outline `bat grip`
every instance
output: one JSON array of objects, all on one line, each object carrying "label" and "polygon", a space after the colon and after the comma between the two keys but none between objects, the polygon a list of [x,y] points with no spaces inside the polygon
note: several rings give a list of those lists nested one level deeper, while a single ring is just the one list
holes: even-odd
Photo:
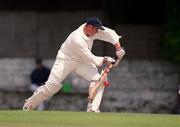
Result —
[{"label": "bat grip", "polygon": [[116,55],[115,60],[115,61],[111,63],[112,65],[116,63],[116,61],[119,59]]}]

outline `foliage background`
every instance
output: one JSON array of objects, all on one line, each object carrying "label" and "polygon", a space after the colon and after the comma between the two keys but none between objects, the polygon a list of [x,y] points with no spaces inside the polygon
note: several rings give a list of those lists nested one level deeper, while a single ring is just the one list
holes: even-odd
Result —
[{"label": "foliage background", "polygon": [[164,35],[161,44],[161,49],[163,57],[168,59],[169,60],[173,61],[177,63],[180,63],[180,2],[177,0],[167,0],[166,3],[166,21],[164,27]]}]

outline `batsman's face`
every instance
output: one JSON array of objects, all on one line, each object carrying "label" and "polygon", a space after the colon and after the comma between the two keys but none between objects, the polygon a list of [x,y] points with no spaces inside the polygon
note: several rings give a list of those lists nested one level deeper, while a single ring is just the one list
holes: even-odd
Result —
[{"label": "batsman's face", "polygon": [[98,28],[95,26],[89,25],[89,35],[92,36],[94,36],[97,32],[98,34]]}]

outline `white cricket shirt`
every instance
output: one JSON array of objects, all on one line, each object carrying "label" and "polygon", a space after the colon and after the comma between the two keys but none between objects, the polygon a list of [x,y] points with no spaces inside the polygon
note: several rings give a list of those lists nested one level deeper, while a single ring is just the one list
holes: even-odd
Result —
[{"label": "white cricket shirt", "polygon": [[109,42],[114,45],[115,45],[115,43],[119,42],[119,40],[120,36],[116,34],[117,33],[113,30],[106,27],[102,27],[106,30],[98,30],[98,33],[91,37],[86,36],[83,29],[84,29],[85,24],[83,24],[77,29],[71,33],[62,45],[59,51],[58,52],[57,57],[61,57],[58,55],[62,54],[60,52],[64,53],[66,55],[74,60],[74,61],[79,62],[93,63],[94,64],[97,66],[98,66],[102,65],[103,59],[103,57],[93,55],[91,51],[93,45],[93,41],[97,39],[99,40],[103,40],[104,41]]}]

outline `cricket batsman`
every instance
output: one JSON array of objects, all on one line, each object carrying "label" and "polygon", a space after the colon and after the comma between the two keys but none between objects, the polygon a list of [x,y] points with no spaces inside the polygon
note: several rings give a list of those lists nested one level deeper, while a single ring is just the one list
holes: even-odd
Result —
[{"label": "cricket batsman", "polygon": [[[125,52],[121,47],[119,40],[120,36],[113,30],[109,28],[102,26],[101,20],[97,17],[91,17],[86,20],[87,21],[70,34],[62,45],[57,54],[56,59],[48,79],[43,86],[38,87],[36,91],[34,92],[32,96],[27,99],[26,99],[25,103],[23,107],[23,110],[30,111],[34,109],[41,103],[59,91],[62,87],[62,86],[61,82],[72,72],[74,72],[83,78],[89,81],[90,81],[89,92],[91,94],[91,90],[99,80],[101,76],[98,72],[97,66],[98,68],[104,64],[110,64],[116,61],[112,58],[107,56],[95,56],[91,51],[93,45],[93,41],[97,39],[105,41],[110,43],[115,46],[116,51],[115,53],[117,58],[120,59],[125,55]],[[86,111],[91,111],[91,107],[89,103]],[[119,61],[114,64],[118,65]]]}]

